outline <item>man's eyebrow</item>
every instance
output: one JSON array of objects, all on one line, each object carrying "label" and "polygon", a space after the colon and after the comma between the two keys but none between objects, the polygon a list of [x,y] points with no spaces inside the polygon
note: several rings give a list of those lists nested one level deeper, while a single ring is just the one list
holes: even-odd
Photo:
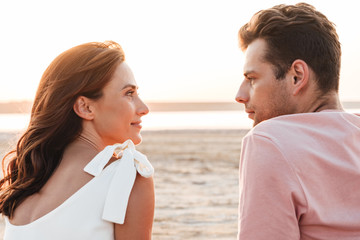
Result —
[{"label": "man's eyebrow", "polygon": [[131,88],[135,90],[136,89],[138,89],[138,86],[131,84],[127,84],[121,89],[125,89],[130,87]]},{"label": "man's eyebrow", "polygon": [[249,70],[251,71],[244,72],[243,76],[244,75],[246,77],[250,74],[257,73],[253,70]]}]

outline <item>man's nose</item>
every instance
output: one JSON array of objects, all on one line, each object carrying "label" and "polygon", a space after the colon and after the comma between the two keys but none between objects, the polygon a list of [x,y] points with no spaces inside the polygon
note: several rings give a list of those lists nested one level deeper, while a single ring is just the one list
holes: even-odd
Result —
[{"label": "man's nose", "polygon": [[245,104],[247,101],[248,103],[249,97],[249,93],[247,85],[246,87],[246,83],[247,82],[243,81],[240,86],[235,98],[235,99],[237,102]]}]

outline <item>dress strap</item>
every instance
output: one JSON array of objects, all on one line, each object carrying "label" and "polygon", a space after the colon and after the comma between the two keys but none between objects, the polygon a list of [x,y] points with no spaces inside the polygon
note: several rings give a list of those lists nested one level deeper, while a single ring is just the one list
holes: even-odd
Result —
[{"label": "dress strap", "polygon": [[110,184],[106,199],[102,218],[105,220],[120,224],[124,223],[125,216],[129,198],[136,176],[136,171],[142,176],[147,178],[152,176],[155,171],[145,155],[136,150],[134,144],[130,139],[121,144],[117,144],[108,146],[102,151],[97,154],[92,161],[88,163],[84,169],[84,171],[94,176],[98,176],[112,157],[120,158],[119,163]]}]

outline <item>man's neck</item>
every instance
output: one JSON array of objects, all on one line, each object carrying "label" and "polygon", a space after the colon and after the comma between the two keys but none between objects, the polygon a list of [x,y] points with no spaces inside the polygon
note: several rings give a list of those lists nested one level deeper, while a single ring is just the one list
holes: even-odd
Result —
[{"label": "man's neck", "polygon": [[325,110],[338,110],[343,111],[343,108],[339,99],[338,93],[334,92],[330,93],[329,93],[318,98],[311,102],[312,103],[308,105],[309,107],[303,112],[319,112]]}]

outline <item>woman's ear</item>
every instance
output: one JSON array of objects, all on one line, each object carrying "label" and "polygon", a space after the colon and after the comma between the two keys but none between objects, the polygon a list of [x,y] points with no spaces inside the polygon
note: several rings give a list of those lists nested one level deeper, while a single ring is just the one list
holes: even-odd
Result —
[{"label": "woman's ear", "polygon": [[291,67],[291,71],[292,75],[291,84],[293,90],[292,93],[294,96],[299,94],[302,91],[306,91],[304,90],[308,88],[307,87],[309,80],[309,68],[307,64],[302,60],[296,59],[293,63]]},{"label": "woman's ear", "polygon": [[94,117],[93,107],[91,105],[92,101],[86,97],[82,96],[79,96],[76,100],[73,106],[73,109],[78,116],[86,120],[92,120]]}]

